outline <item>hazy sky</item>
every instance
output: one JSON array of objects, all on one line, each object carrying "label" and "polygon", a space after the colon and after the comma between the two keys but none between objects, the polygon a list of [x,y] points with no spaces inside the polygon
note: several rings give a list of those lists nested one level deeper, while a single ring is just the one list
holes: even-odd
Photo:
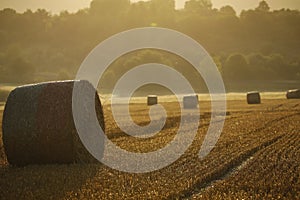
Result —
[{"label": "hazy sky", "polygon": [[[20,12],[22,12],[29,8],[30,9],[35,10],[38,8],[44,8],[51,11],[53,13],[58,13],[62,10],[77,11],[78,9],[88,7],[91,1],[92,0],[0,0],[0,9],[8,7],[13,8]],[[238,13],[243,9],[255,8],[261,0],[212,0],[214,7],[218,8],[225,5],[232,5]],[[267,1],[272,9],[285,8],[300,9],[300,0],[267,0]],[[183,7],[185,0],[176,0],[177,8]],[[137,0],[131,0],[134,1],[139,1]]]}]

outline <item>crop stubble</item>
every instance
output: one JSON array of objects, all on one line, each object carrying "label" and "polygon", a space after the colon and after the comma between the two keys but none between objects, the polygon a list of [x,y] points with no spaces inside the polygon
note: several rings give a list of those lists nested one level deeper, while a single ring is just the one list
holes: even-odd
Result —
[{"label": "crop stubble", "polygon": [[[209,123],[210,117],[209,109],[201,108],[200,104],[201,116],[199,130],[193,143],[183,156],[173,164],[161,170],[145,174],[133,174],[118,172],[100,164],[80,165],[63,165],[29,166],[22,168],[9,167],[5,159],[1,140],[0,195],[4,199],[15,199],[21,197],[25,199],[51,199],[55,198],[66,199],[74,198],[103,199],[125,199],[189,198],[222,197],[237,197],[242,196],[249,197],[255,193],[254,189],[249,193],[245,192],[245,186],[253,189],[261,168],[265,165],[268,170],[264,173],[273,173],[271,166],[277,164],[278,160],[266,159],[261,159],[261,154],[268,158],[272,158],[279,154],[267,150],[271,147],[276,150],[281,149],[280,142],[287,138],[288,141],[296,140],[299,136],[300,124],[296,123],[300,118],[298,101],[271,100],[263,101],[263,105],[248,105],[243,101],[233,101],[229,102],[228,116],[221,137],[212,152],[203,160],[199,160],[198,153]],[[135,152],[148,152],[160,148],[172,140],[178,128],[179,118],[178,104],[172,102],[166,106],[170,118],[165,127],[160,134],[152,138],[144,140],[131,138],[120,131],[116,126],[111,117],[109,106],[105,106],[104,111],[106,116],[107,134],[117,144],[127,150]],[[150,122],[147,116],[148,109],[146,105],[132,105],[131,113],[135,122],[144,125]],[[298,159],[292,165],[294,170],[280,173],[280,168],[276,168],[274,177],[281,175],[286,178],[276,178],[276,184],[288,177],[298,175],[300,170]],[[278,197],[278,192],[273,194],[272,186],[265,182],[259,182],[261,186],[257,192],[265,196],[272,194],[274,198]],[[281,152],[290,160],[299,158],[299,142],[294,142],[295,149]],[[226,176],[230,171],[246,161],[250,157],[254,157],[242,169],[232,175]],[[250,177],[243,182],[236,187],[232,186],[243,177]],[[225,187],[219,186],[222,182],[224,175]],[[279,191],[279,195],[283,195],[283,190]],[[252,166],[258,166],[256,171]],[[207,187],[210,182],[213,186]],[[297,190],[296,185],[292,191]],[[187,126],[187,136],[189,135]],[[220,191],[223,196],[219,196]],[[231,178],[237,176],[239,178]]]}]

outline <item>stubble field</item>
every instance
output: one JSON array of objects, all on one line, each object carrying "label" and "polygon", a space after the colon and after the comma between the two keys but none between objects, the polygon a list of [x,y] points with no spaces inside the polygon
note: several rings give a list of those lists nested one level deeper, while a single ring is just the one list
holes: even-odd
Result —
[{"label": "stubble field", "polygon": [[[134,174],[116,171],[101,164],[46,165],[42,166],[34,165],[20,168],[9,166],[6,159],[1,138],[0,139],[0,199],[300,199],[300,100],[270,99],[263,101],[262,105],[247,105],[244,100],[228,100],[228,108],[224,128],[216,146],[209,155],[202,160],[197,156],[210,122],[210,105],[209,101],[200,102],[200,111],[201,115],[198,132],[192,144],[185,153],[174,163],[160,170],[142,174]],[[109,105],[104,105],[104,110],[107,136],[116,144],[122,148],[134,152],[149,152],[162,148],[172,140],[177,132],[180,121],[180,115],[179,104],[175,102],[162,103],[169,115],[164,128],[159,134],[147,139],[138,139],[128,136],[119,129],[113,119]],[[148,115],[149,107],[142,103],[130,104],[130,109],[133,120],[139,125],[147,125],[150,119]],[[190,136],[188,124],[184,129],[186,137]],[[3,107],[0,107],[0,120],[2,120]],[[0,121],[0,130],[2,130],[2,121]]]}]

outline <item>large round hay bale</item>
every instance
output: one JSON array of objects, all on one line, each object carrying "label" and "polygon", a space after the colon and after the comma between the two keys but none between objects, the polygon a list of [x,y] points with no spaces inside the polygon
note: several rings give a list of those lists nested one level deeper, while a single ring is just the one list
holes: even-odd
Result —
[{"label": "large round hay bale", "polygon": [[247,103],[250,104],[260,104],[261,102],[261,100],[260,93],[256,91],[251,91],[253,92],[248,92],[247,95]]},{"label": "large round hay bale", "polygon": [[286,95],[287,99],[300,99],[300,89],[295,89],[287,91]]},{"label": "large round hay bale", "polygon": [[189,96],[184,96],[183,99],[183,105],[184,109],[194,109],[198,107],[198,95],[187,95]]},{"label": "large round hay bale", "polygon": [[152,105],[156,105],[158,102],[158,97],[155,95],[148,95],[147,98],[147,104],[148,106]]},{"label": "large round hay bale", "polygon": [[[51,82],[18,87],[11,92],[7,100],[3,116],[3,140],[5,152],[9,163],[13,165],[46,164],[83,163],[98,162],[86,149],[79,138],[74,122],[72,112],[72,97],[74,81],[65,81],[63,82]],[[75,81],[83,95],[87,91],[92,92],[91,94],[96,93],[95,98],[95,108],[100,126],[104,129],[104,121],[101,103],[98,95],[94,87],[88,81]],[[87,101],[81,106],[91,105],[92,100]],[[82,115],[88,118],[91,112],[87,112]]]}]

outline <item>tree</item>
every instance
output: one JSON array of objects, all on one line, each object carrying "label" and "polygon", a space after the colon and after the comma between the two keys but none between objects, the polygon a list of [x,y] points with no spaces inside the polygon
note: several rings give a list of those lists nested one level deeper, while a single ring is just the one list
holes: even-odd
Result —
[{"label": "tree", "polygon": [[267,60],[264,56],[258,53],[254,53],[256,54],[252,54],[248,56],[248,59],[249,63],[251,66],[262,67],[266,66]]},{"label": "tree", "polygon": [[207,14],[208,11],[212,10],[212,4],[210,0],[190,0],[185,2],[184,10],[189,13],[203,14]]},{"label": "tree", "polygon": [[264,1],[261,1],[256,9],[258,11],[267,12],[271,9],[270,8],[267,2],[263,0]]},{"label": "tree", "polygon": [[224,67],[223,72],[225,79],[230,80],[245,80],[249,79],[249,76],[248,63],[244,55],[236,53],[231,55],[230,55],[226,61]]},{"label": "tree", "polygon": [[252,76],[252,79],[261,80],[274,79],[276,73],[272,68],[268,67],[268,63],[269,57],[263,56],[262,54],[258,53],[253,53],[248,56],[249,65],[249,69],[251,73],[248,75]]},{"label": "tree", "polygon": [[93,0],[90,5],[90,11],[93,15],[94,14],[104,17],[102,16],[107,16],[114,17],[115,15],[119,15],[122,13],[127,12],[130,6],[130,0]]},{"label": "tree", "polygon": [[236,12],[231,6],[227,5],[228,6],[221,7],[219,12],[223,15],[228,16],[236,16]]},{"label": "tree", "polygon": [[[74,13],[66,12],[53,15],[47,11],[42,9],[35,11],[28,10],[23,13],[19,13],[12,9],[0,10],[0,48],[1,82],[8,77],[12,80],[13,76],[17,77],[15,81],[23,79],[34,80],[32,74],[51,74],[41,77],[40,81],[48,77],[47,81],[54,78],[61,71],[71,75],[75,74],[81,63],[90,51],[102,41],[113,35],[122,31],[137,27],[154,26],[166,27],[180,31],[188,35],[205,47],[218,63],[218,67],[222,69],[222,73],[231,79],[264,79],[272,77],[272,79],[299,79],[300,67],[300,42],[299,38],[300,32],[300,14],[299,10],[284,9],[271,11],[266,1],[261,1],[256,9],[244,10],[239,17],[231,6],[225,6],[219,9],[213,9],[210,0],[187,0],[184,9],[175,10],[175,0],[151,0],[132,3],[128,0],[92,0],[91,7]],[[184,61],[177,59],[166,54],[158,54],[153,51],[138,53],[134,56],[121,59],[106,77],[118,77],[133,66],[147,62],[158,62],[170,65],[184,74],[195,74]],[[11,48],[14,44],[19,48]],[[26,77],[22,77],[24,73],[27,73]],[[59,74],[64,77],[64,73]],[[18,71],[22,72],[19,76]]]},{"label": "tree", "polygon": [[[128,27],[132,27],[149,26],[153,21],[149,18],[151,17],[150,6],[151,1],[144,2],[146,1],[137,1],[139,2],[132,3],[130,7],[130,9],[127,16],[127,21]],[[144,17],[141,17],[142,16]]]},{"label": "tree", "polygon": [[8,18],[13,17],[17,14],[16,10],[10,8],[6,8],[0,11],[0,17],[7,17]]},{"label": "tree", "polygon": [[175,0],[151,0],[150,3],[150,16],[152,20],[152,22],[158,24],[159,26],[168,27],[174,23],[175,7]]}]

